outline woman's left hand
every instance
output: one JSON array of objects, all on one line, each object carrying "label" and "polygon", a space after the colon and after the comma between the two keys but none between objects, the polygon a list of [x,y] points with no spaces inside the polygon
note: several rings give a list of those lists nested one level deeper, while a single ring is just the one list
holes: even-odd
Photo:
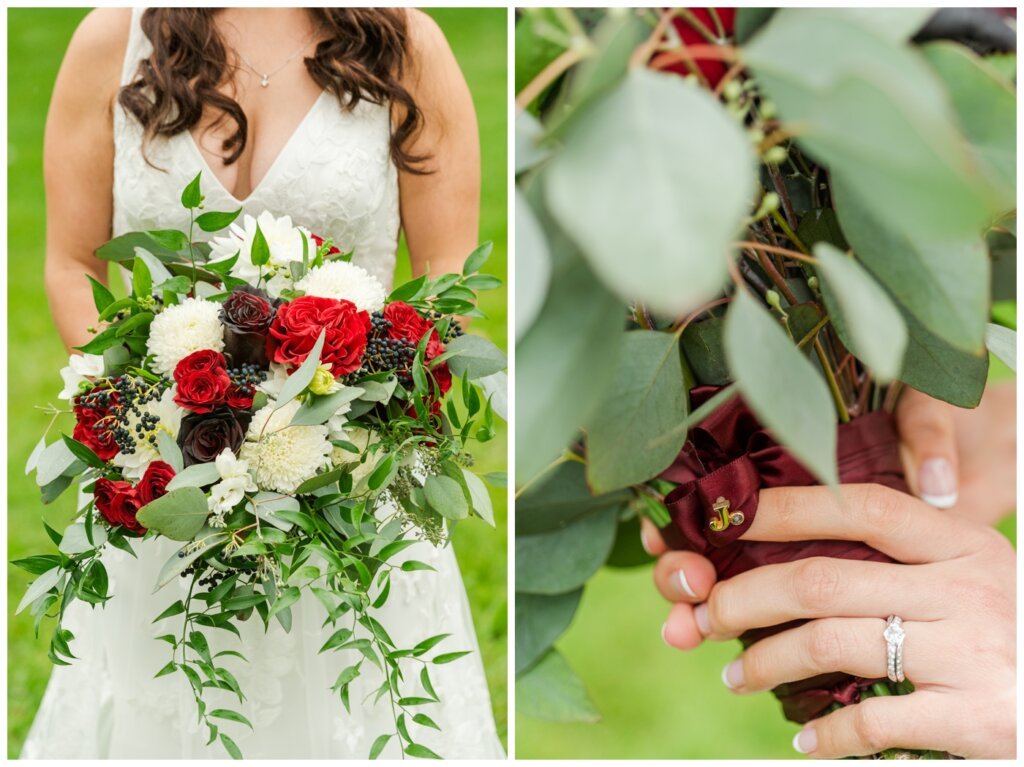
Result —
[{"label": "woman's left hand", "polygon": [[[705,639],[732,639],[748,630],[807,618],[810,622],[755,643],[723,671],[723,680],[737,693],[752,693],[828,672],[843,672],[866,678],[886,677],[885,618],[894,613],[905,621],[904,668],[916,691],[906,696],[872,697],[808,723],[793,741],[798,751],[822,758],[868,755],[892,748],[943,750],[966,758],[1013,758],[1015,754],[1015,552],[1007,540],[997,532],[937,510],[908,495],[876,485],[844,485],[841,498],[825,487],[767,489],[761,492],[758,512],[744,540],[784,541],[824,539],[862,541],[906,565],[818,557],[760,567],[712,586],[705,602],[693,607],[694,599],[679,595],[673,568],[658,567],[655,578],[662,593],[676,602],[664,630],[667,643],[686,649]],[[709,579],[701,573],[695,579],[703,588]]]}]

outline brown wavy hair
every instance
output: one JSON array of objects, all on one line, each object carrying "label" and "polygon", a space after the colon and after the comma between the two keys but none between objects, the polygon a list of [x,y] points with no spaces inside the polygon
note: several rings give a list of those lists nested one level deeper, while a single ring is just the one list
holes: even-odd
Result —
[{"label": "brown wavy hair", "polygon": [[[236,68],[229,64],[225,45],[213,21],[217,8],[148,8],[142,13],[141,26],[154,48],[149,58],[141,61],[134,80],[121,88],[117,102],[143,125],[146,142],[157,136],[172,136],[196,126],[207,106],[219,112],[215,125],[227,119],[233,121],[237,128],[222,144],[225,165],[237,161],[247,142],[247,119],[239,103],[218,89]],[[424,119],[413,98],[400,82],[407,63],[409,35],[404,9],[312,8],[307,10],[327,36],[304,62],[310,77],[322,88],[332,93],[346,111],[354,108],[363,99],[376,104],[388,104],[395,116],[390,141],[391,159],[400,170],[424,174],[422,166],[429,157],[410,154],[405,145],[419,130]]]}]

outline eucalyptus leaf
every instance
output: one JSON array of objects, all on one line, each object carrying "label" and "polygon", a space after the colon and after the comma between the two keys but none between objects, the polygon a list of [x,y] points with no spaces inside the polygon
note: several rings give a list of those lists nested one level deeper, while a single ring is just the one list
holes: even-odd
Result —
[{"label": "eucalyptus leaf", "polygon": [[446,352],[452,355],[446,363],[453,374],[461,378],[476,379],[502,371],[508,366],[505,354],[494,344],[483,336],[466,334],[456,338],[447,344]]},{"label": "eucalyptus leaf", "polygon": [[276,409],[280,408],[296,397],[307,388],[314,376],[319,363],[325,340],[326,331],[322,329],[316,342],[299,368],[287,378],[282,387],[276,401]]},{"label": "eucalyptus leaf", "polygon": [[522,484],[534,477],[559,456],[599,402],[615,368],[624,325],[624,310],[621,302],[604,288],[563,237],[559,237],[552,245],[554,271],[548,298],[536,322],[516,346],[516,482]]},{"label": "eucalyptus leaf", "polygon": [[346,386],[331,394],[320,396],[314,394],[311,400],[303,403],[291,421],[291,425],[318,425],[326,422],[344,405],[364,395],[364,388]]},{"label": "eucalyptus leaf", "polygon": [[724,349],[722,341],[723,321],[720,317],[712,316],[703,320],[692,322],[686,327],[680,339],[683,352],[695,379],[699,384],[721,386],[728,384],[731,380],[726,362]]},{"label": "eucalyptus leaf", "polygon": [[551,648],[539,662],[516,680],[516,713],[546,721],[561,722],[597,722],[600,717],[589,698],[582,682],[558,651]]},{"label": "eucalyptus leaf", "polygon": [[173,540],[184,541],[192,540],[203,527],[209,513],[207,498],[204,492],[195,487],[185,487],[171,491],[142,507],[137,514],[138,521],[148,529],[154,530]]},{"label": "eucalyptus leaf", "polygon": [[840,175],[833,174],[832,183],[837,215],[847,239],[861,262],[891,293],[898,303],[915,315],[928,329],[951,344],[967,351],[981,350],[988,308],[989,262],[980,234],[960,240],[950,238],[940,239],[934,235],[910,239],[882,219],[872,214],[865,202]]},{"label": "eucalyptus leaf", "polygon": [[617,508],[608,508],[580,518],[565,528],[537,535],[517,535],[515,540],[516,562],[515,591],[539,594],[559,594],[579,588],[604,564],[613,545],[617,524],[618,512]]},{"label": "eucalyptus leaf", "polygon": [[547,192],[551,210],[605,284],[624,301],[641,301],[657,312],[673,315],[684,313],[718,293],[723,285],[730,248],[746,211],[755,181],[753,151],[743,131],[708,91],[673,74],[658,73],[641,68],[629,73],[624,82],[597,104],[571,135],[564,148],[547,169]]},{"label": "eucalyptus leaf", "polygon": [[64,571],[61,567],[55,567],[38,576],[29,586],[18,605],[15,614],[19,614],[37,599],[45,594],[52,588],[58,584]]},{"label": "eucalyptus leaf", "polygon": [[515,204],[516,218],[516,248],[515,269],[516,339],[521,338],[537,318],[544,304],[551,278],[551,258],[544,232],[523,193],[517,187]]},{"label": "eucalyptus leaf", "polygon": [[62,439],[51,444],[41,451],[38,457],[36,472],[36,482],[38,486],[43,487],[67,472],[78,460]]},{"label": "eucalyptus leaf", "polygon": [[990,185],[976,172],[941,81],[919,52],[902,40],[907,24],[903,11],[872,8],[872,23],[852,18],[844,9],[780,9],[744,49],[744,61],[751,67],[768,97],[774,102],[784,123],[798,128],[800,145],[850,185],[874,217],[913,239],[923,237],[938,241],[947,238],[960,242],[976,234],[999,210],[999,200]]},{"label": "eucalyptus leaf", "polygon": [[531,535],[558,530],[570,525],[581,517],[614,507],[620,507],[632,497],[632,492],[619,491],[605,495],[595,496],[587,485],[584,464],[578,461],[566,461],[538,480],[516,500],[515,529],[517,535]]},{"label": "eucalyptus leaf", "polygon": [[642,330],[626,333],[619,364],[602,403],[595,409],[587,425],[587,476],[594,493],[606,493],[646,481],[658,475],[672,463],[686,439],[686,431],[680,427],[689,412],[677,336],[673,334]]},{"label": "eucalyptus leaf", "polygon": [[932,333],[910,314],[905,312],[904,317],[907,324],[909,336],[908,345],[900,380],[924,393],[959,407],[972,408],[978,405],[984,390],[988,372],[989,358],[987,353],[973,354],[953,347]]},{"label": "eucalyptus leaf", "polygon": [[765,427],[810,471],[827,484],[837,484],[836,447],[837,441],[836,414],[829,389],[812,364],[788,337],[771,314],[744,289],[738,289],[727,313],[724,340],[729,368],[745,400]]},{"label": "eucalyptus leaf", "polygon": [[989,323],[986,328],[985,340],[987,349],[1006,364],[1011,370],[1016,371],[1016,331],[1002,326]]},{"label": "eucalyptus leaf", "polygon": [[176,475],[182,472],[184,465],[184,461],[182,451],[175,440],[166,429],[158,429],[156,437],[156,442],[160,458],[174,469]]},{"label": "eucalyptus leaf", "polygon": [[95,526],[92,531],[93,543],[89,542],[85,524],[81,522],[77,522],[70,525],[65,529],[61,542],[58,547],[59,551],[70,556],[80,554],[100,548],[107,541],[107,533],[103,527]]},{"label": "eucalyptus leaf", "polygon": [[473,511],[491,526],[495,526],[494,513],[489,491],[483,481],[474,473],[466,468],[461,469],[465,483],[470,495]]},{"label": "eucalyptus leaf", "polygon": [[212,485],[220,479],[220,473],[215,463],[211,462],[202,464],[194,464],[180,471],[168,482],[166,489],[172,491],[181,488],[197,488]]},{"label": "eucalyptus leaf", "polygon": [[853,349],[859,358],[873,370],[877,378],[883,381],[891,381],[898,377],[902,369],[908,334],[902,315],[885,290],[853,259],[848,257],[829,244],[822,242],[814,247],[814,253],[818,261],[817,269],[823,280],[823,295],[830,314],[841,314],[855,345]]},{"label": "eucalyptus leaf", "polygon": [[517,593],[515,599],[515,614],[516,618],[515,635],[515,674],[520,674],[540,659],[569,626],[580,602],[583,589],[556,595],[543,595],[523,593]]},{"label": "eucalyptus leaf", "polygon": [[452,520],[460,520],[468,516],[469,506],[464,492],[461,485],[455,480],[450,477],[442,475],[432,475],[426,478],[423,488],[426,499],[431,508],[446,518]]}]

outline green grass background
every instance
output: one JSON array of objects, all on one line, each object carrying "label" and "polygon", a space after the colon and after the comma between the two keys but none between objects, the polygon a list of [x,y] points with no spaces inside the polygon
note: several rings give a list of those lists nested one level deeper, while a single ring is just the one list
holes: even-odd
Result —
[{"label": "green grass background", "polygon": [[[40,522],[40,513],[56,527],[73,511],[70,493],[44,512],[35,483],[22,472],[26,459],[49,420],[36,406],[53,402],[62,385],[57,370],[67,362],[48,310],[43,280],[45,214],[41,159],[44,121],[54,80],[69,38],[88,9],[9,9],[8,13],[8,319],[9,323],[8,458],[8,556],[13,559],[52,549]],[[505,278],[507,265],[506,14],[505,9],[434,9],[428,11],[441,25],[470,84],[480,124],[483,168],[481,239],[495,241],[494,251],[485,271]],[[469,595],[500,736],[506,739],[507,695],[507,519],[505,490],[492,490],[498,527],[497,532],[476,521],[458,526],[453,542]],[[45,635],[35,640],[29,614],[12,615],[30,579],[21,569],[8,567],[8,755],[18,756],[50,672]],[[484,295],[480,303],[489,318],[475,322],[473,329],[507,348],[505,290]],[[501,425],[497,438],[476,452],[478,467],[485,471],[505,470],[507,430]],[[397,283],[408,278],[408,259],[403,247]]]}]

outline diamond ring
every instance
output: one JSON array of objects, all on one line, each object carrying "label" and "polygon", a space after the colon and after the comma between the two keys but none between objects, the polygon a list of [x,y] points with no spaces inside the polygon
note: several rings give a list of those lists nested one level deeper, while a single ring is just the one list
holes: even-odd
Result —
[{"label": "diamond ring", "polygon": [[887,677],[893,682],[903,682],[905,678],[903,667],[903,645],[905,637],[902,620],[899,616],[893,615],[887,619],[883,635],[887,643]]}]

